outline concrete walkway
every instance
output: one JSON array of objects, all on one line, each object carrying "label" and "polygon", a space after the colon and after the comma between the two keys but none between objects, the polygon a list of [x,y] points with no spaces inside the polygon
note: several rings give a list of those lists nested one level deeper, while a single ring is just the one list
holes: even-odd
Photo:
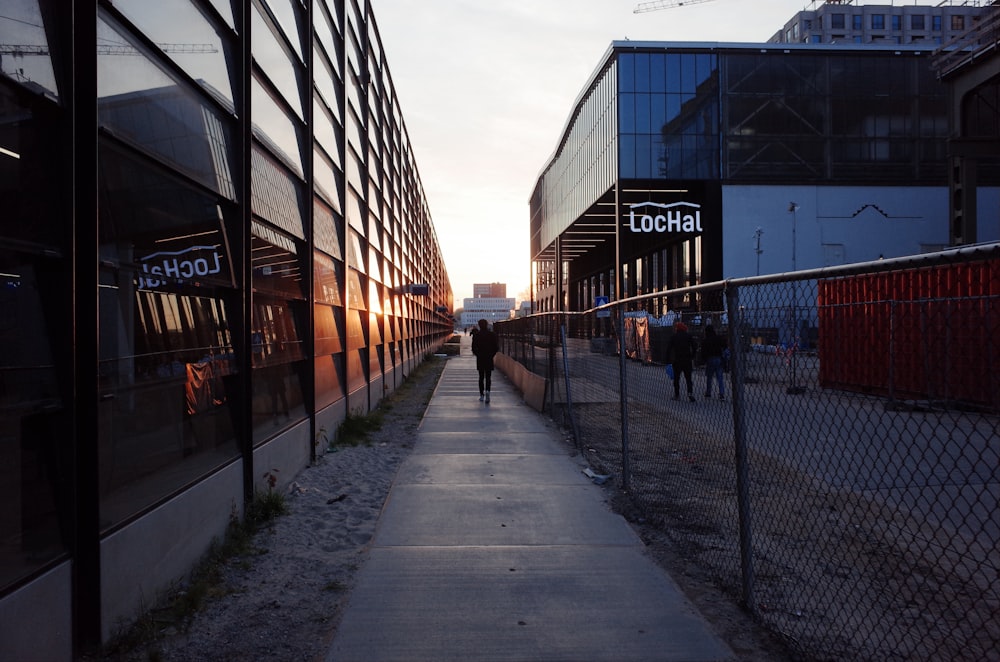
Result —
[{"label": "concrete walkway", "polygon": [[400,468],[380,517],[368,559],[362,567],[326,661],[331,662],[562,661],[591,662],[735,660],[733,655],[665,573],[646,554],[638,535],[605,503],[605,491],[585,476],[581,459],[569,457],[567,446],[548,419],[522,403],[519,393],[500,372],[494,372],[491,403],[478,401],[477,372],[468,337],[463,335],[461,355],[449,359],[417,433],[413,452]]}]

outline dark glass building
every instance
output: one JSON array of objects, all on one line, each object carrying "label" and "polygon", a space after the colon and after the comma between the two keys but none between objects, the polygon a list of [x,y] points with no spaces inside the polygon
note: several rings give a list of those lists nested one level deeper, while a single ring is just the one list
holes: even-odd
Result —
[{"label": "dark glass building", "polygon": [[347,413],[368,413],[453,331],[451,288],[370,4],[353,0],[207,0],[66,2],[11,0],[0,13],[0,281],[4,307],[0,349],[0,461],[4,507],[0,512],[0,660],[70,659],[75,652],[106,640],[189,570],[259,489],[282,488],[328,444]]},{"label": "dark glass building", "polygon": [[[534,296],[541,311],[590,309],[598,296],[616,299],[735,277],[782,272],[932,251],[970,240],[953,231],[949,219],[949,90],[932,69],[932,51],[915,46],[855,45],[676,43],[614,41],[576,101],[554,154],[542,169],[530,201]],[[1000,179],[996,160],[979,164],[977,241],[1000,240]],[[694,295],[648,304],[695,311],[703,303]],[[995,135],[995,113],[970,113],[990,135]]]}]

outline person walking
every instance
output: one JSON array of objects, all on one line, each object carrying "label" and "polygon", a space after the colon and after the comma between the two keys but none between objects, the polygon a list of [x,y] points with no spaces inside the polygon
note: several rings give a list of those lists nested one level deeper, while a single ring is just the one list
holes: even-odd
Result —
[{"label": "person walking", "polygon": [[686,383],[688,398],[691,402],[695,401],[692,378],[693,360],[697,350],[697,342],[688,332],[687,326],[679,320],[674,326],[674,333],[668,344],[668,354],[670,355],[673,367],[673,378],[674,400],[678,400],[680,393],[680,381],[683,374]]},{"label": "person walking", "polygon": [[472,351],[476,358],[478,373],[478,382],[480,397],[480,401],[490,402],[491,378],[494,367],[494,357],[499,349],[497,336],[489,327],[486,319],[479,319],[478,324],[479,329],[474,331],[472,343]]},{"label": "person walking", "polygon": [[723,369],[723,354],[726,344],[724,339],[716,333],[712,325],[707,325],[705,329],[705,335],[702,347],[702,352],[705,363],[705,374],[706,378],[705,397],[710,399],[712,394],[713,381],[717,383],[719,399],[725,400]]}]

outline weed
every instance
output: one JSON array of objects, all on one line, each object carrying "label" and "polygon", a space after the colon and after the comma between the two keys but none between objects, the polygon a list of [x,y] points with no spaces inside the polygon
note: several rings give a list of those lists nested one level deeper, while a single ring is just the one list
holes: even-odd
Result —
[{"label": "weed", "polygon": [[[264,552],[253,545],[254,535],[272,521],[287,511],[284,495],[273,490],[273,474],[269,472],[265,476],[270,487],[267,491],[257,491],[247,508],[245,517],[241,519],[234,503],[224,538],[214,540],[193,570],[186,584],[175,586],[167,591],[156,607],[150,610],[143,609],[138,619],[129,627],[114,638],[104,649],[107,656],[153,645],[165,631],[183,630],[210,599],[223,596],[228,592],[224,584],[223,570],[227,564],[235,564],[241,567],[249,567],[249,557],[260,555]],[[153,647],[146,651],[147,659],[153,661],[162,659],[162,653]]]},{"label": "weed", "polygon": [[370,441],[370,435],[381,428],[384,412],[379,409],[375,410],[366,415],[359,412],[349,413],[341,423],[335,436],[336,444],[347,446],[355,446],[366,444]]}]

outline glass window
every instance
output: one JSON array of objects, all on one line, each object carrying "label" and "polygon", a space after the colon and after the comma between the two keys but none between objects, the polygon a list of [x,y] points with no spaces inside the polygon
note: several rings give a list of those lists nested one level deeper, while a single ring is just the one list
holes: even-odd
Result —
[{"label": "glass window", "polygon": [[634,76],[635,76],[634,89],[638,92],[645,92],[649,90],[650,57],[650,53],[637,53],[633,56],[635,69]]},{"label": "glass window", "polygon": [[965,26],[965,20],[963,15],[952,15],[950,18],[951,29],[957,31],[964,30]]},{"label": "glass window", "polygon": [[101,269],[99,295],[100,316],[99,365],[100,410],[99,445],[102,520],[107,528],[166,498],[180,487],[237,458],[238,452],[229,397],[237,371],[229,320],[240,309],[225,226],[236,222],[228,218],[220,199],[215,199],[143,164],[108,142],[100,146],[101,217],[99,223]]},{"label": "glass window", "polygon": [[619,96],[619,132],[627,134],[636,132],[635,119],[635,114],[636,94],[625,93]]},{"label": "glass window", "polygon": [[302,60],[301,27],[303,9],[297,0],[267,0],[267,4],[276,17],[282,31],[294,49],[300,60]]},{"label": "glass window", "polygon": [[188,0],[173,0],[151,3],[146,0],[115,0],[114,5],[193,78],[212,92],[232,103],[233,99],[229,61],[234,61],[229,52],[229,47],[205,15]]},{"label": "glass window", "polygon": [[845,29],[845,15],[842,13],[835,13],[831,15],[831,29]]},{"label": "glass window", "polygon": [[301,150],[301,137],[303,126],[283,110],[255,76],[252,80],[251,98],[252,102],[252,117],[256,137],[266,144],[274,154],[295,171],[299,176],[303,176],[303,168]]},{"label": "glass window", "polygon": [[253,55],[255,63],[260,66],[270,81],[301,120],[304,116],[301,93],[302,87],[302,69],[279,42],[275,37],[270,25],[260,14],[256,4],[251,3],[254,9],[251,11]]},{"label": "glass window", "polygon": [[290,176],[288,172],[255,146],[252,152],[251,185],[251,203],[254,214],[260,216],[294,237],[302,240],[305,236],[302,219],[303,198],[301,182]]},{"label": "glass window", "polygon": [[235,29],[235,24],[232,12],[231,0],[209,0],[215,9],[226,22],[229,27]]},{"label": "glass window", "polygon": [[853,14],[852,17],[852,28],[859,31],[863,29],[863,14]]},{"label": "glass window", "polygon": [[21,84],[37,85],[54,99],[59,99],[59,92],[52,66],[45,24],[42,18],[38,0],[15,0],[4,2],[0,22],[0,44],[17,46],[21,53],[6,53],[0,60],[0,71],[10,79]]},{"label": "glass window", "polygon": [[631,179],[638,178],[635,165],[636,155],[635,157],[636,149],[635,145],[636,141],[636,136],[632,135],[621,135],[619,138],[619,161],[620,177],[624,179]]},{"label": "glass window", "polygon": [[933,15],[932,18],[932,31],[942,31],[942,15]]},{"label": "glass window", "polygon": [[326,202],[339,211],[341,210],[340,203],[340,198],[342,177],[339,177],[337,172],[322,150],[316,149],[314,153],[314,185],[316,192],[320,194]]},{"label": "glass window", "polygon": [[885,29],[885,14],[871,14],[871,25],[872,29],[879,30]]},{"label": "glass window", "polygon": [[925,30],[925,15],[916,14],[911,16],[911,29],[916,30]]},{"label": "glass window", "polygon": [[147,57],[118,29],[106,21],[98,19],[98,41],[103,44],[115,44],[131,50],[132,56],[126,58],[103,50],[98,57],[99,123],[112,129],[115,134],[151,152],[202,184],[231,199],[235,197],[231,165],[231,119],[217,114],[198,94],[170,76],[153,61]]},{"label": "glass window", "polygon": [[655,53],[650,56],[649,77],[649,91],[655,93],[666,92],[666,54],[662,53]]},{"label": "glass window", "polygon": [[902,16],[898,15],[891,15],[891,28],[893,31],[897,31],[901,30],[901,26]]},{"label": "glass window", "polygon": [[635,91],[635,76],[634,71],[635,67],[634,58],[634,54],[623,53],[619,55],[617,62],[618,77],[619,85],[619,91],[625,93]]},{"label": "glass window", "polygon": [[331,25],[329,15],[322,3],[314,0],[314,11],[313,18],[315,31],[318,38],[318,47],[321,46],[329,58],[335,62],[340,62],[340,39],[335,37],[335,30]]},{"label": "glass window", "polygon": [[253,286],[257,292],[292,298],[304,298],[303,271],[301,261],[302,243],[255,219],[252,226],[252,246]]},{"label": "glass window", "polygon": [[680,84],[678,88],[680,92],[685,93],[692,94],[696,92],[698,80],[696,69],[697,57],[692,54],[682,54],[679,59],[680,69]]},{"label": "glass window", "polygon": [[[0,330],[0,436],[0,462],[5,476],[0,489],[5,504],[0,513],[0,588],[7,587],[33,573],[65,553],[71,540],[72,485],[71,423],[72,393],[63,386],[71,383],[73,324],[69,314],[72,309],[72,212],[56,193],[67,189],[70,143],[51,120],[59,116],[52,99],[39,94],[21,94],[22,90],[5,80],[0,88],[0,192],[4,213],[0,215],[0,304],[4,310]],[[5,7],[4,14],[14,10],[21,17],[22,7]],[[5,67],[12,58],[3,57]]]},{"label": "glass window", "polygon": [[635,131],[638,133],[649,133],[651,129],[650,120],[650,94],[637,94],[635,97]]}]

